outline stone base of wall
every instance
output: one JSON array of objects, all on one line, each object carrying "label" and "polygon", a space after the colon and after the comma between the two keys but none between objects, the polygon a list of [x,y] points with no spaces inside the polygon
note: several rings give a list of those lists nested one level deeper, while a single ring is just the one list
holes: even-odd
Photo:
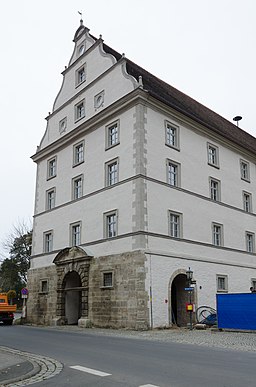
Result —
[{"label": "stone base of wall", "polygon": [[[90,262],[89,273],[88,306],[88,316],[82,316],[78,322],[79,327],[84,327],[125,328],[139,330],[145,330],[149,328],[148,294],[145,290],[145,280],[146,276],[145,267],[145,256],[143,252],[137,251],[115,255],[92,258]],[[58,310],[57,303],[57,290],[60,291],[56,266],[52,266],[35,269],[30,269],[28,273],[28,280],[29,296],[27,304],[27,319],[29,323],[48,325],[62,325],[66,323],[65,312]],[[103,287],[103,272],[112,272],[113,278],[113,287]],[[47,292],[42,292],[41,286],[43,281],[47,281],[48,285]],[[70,271],[75,269],[70,266]],[[82,276],[81,269],[80,265],[80,276]]]}]

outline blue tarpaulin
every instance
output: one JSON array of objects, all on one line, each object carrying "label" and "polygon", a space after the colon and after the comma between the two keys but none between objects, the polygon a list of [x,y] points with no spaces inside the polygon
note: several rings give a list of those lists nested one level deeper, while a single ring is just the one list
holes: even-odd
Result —
[{"label": "blue tarpaulin", "polygon": [[256,330],[256,293],[233,293],[229,294],[216,294],[218,328],[228,329],[251,330]]}]

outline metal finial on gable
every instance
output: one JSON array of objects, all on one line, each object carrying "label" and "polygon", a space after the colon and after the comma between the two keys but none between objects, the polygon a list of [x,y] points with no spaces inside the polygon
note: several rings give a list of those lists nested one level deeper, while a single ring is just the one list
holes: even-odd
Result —
[{"label": "metal finial on gable", "polygon": [[81,17],[80,21],[81,27],[83,24],[83,19],[82,12],[78,11],[78,13]]},{"label": "metal finial on gable", "polygon": [[138,84],[139,82],[139,87],[143,87],[143,82],[141,74],[139,77],[139,81]]}]

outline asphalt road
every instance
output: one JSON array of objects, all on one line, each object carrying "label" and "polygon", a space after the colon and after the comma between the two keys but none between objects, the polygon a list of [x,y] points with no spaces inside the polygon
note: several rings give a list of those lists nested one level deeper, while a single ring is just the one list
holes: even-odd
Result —
[{"label": "asphalt road", "polygon": [[256,358],[255,353],[214,349],[201,346],[173,343],[165,343],[147,340],[98,335],[90,331],[81,333],[54,330],[49,328],[40,328],[25,326],[0,326],[0,345],[56,359],[64,365],[63,371],[59,375],[36,384],[40,386],[66,386],[81,387],[85,386],[118,387],[202,387],[256,387],[256,374],[255,370]]}]

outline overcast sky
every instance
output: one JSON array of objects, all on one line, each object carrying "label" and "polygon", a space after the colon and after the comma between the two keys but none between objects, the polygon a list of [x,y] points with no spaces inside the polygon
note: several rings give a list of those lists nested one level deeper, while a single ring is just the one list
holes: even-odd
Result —
[{"label": "overcast sky", "polygon": [[235,115],[241,115],[240,127],[256,136],[255,107],[256,73],[256,0],[131,0],[127,2],[119,0],[101,0],[90,2],[83,0],[13,0],[0,2],[0,47],[1,51],[0,80],[1,142],[0,140],[1,176],[0,204],[1,208],[0,233],[0,241],[4,241],[14,225],[19,221],[32,219],[33,213],[36,166],[29,157],[34,154],[46,127],[45,117],[52,109],[53,103],[62,83],[62,73],[72,54],[74,33],[79,26],[80,17],[77,11],[82,11],[84,23],[90,30],[91,34],[97,37],[102,34],[105,43],[157,76],[205,105],[231,121]]}]

